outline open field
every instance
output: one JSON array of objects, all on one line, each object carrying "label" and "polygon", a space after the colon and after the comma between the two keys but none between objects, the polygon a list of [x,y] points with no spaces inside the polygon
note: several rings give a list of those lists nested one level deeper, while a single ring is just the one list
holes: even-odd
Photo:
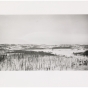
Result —
[{"label": "open field", "polygon": [[8,52],[6,55],[2,56],[1,54],[0,59],[0,70],[7,71],[5,70],[10,71],[21,71],[25,70],[27,71],[32,70],[36,71],[34,70],[46,70],[44,71],[51,70],[60,70],[58,71],[65,70],[88,70],[88,57],[86,56],[77,55],[69,56],[69,57],[65,55],[59,55],[53,54],[49,52],[37,51],[39,52],[35,51],[26,51],[20,50],[16,50],[12,52]]}]

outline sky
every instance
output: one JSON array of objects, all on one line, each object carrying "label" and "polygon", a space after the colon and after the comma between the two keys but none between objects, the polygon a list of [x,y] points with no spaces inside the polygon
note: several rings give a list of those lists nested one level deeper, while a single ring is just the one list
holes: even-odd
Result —
[{"label": "sky", "polygon": [[0,15],[0,44],[46,44],[50,45],[67,44],[88,44],[88,15]]}]

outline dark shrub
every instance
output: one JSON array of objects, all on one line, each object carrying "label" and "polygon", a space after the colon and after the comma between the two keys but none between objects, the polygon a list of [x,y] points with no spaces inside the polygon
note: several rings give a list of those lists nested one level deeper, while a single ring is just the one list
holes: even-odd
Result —
[{"label": "dark shrub", "polygon": [[83,55],[88,56],[88,50],[84,52]]},{"label": "dark shrub", "polygon": [[0,55],[0,61],[3,61],[5,59],[5,55]]},{"label": "dark shrub", "polygon": [[75,53],[73,52],[74,55],[81,55],[88,56],[88,50],[84,51],[86,52],[81,52]]}]

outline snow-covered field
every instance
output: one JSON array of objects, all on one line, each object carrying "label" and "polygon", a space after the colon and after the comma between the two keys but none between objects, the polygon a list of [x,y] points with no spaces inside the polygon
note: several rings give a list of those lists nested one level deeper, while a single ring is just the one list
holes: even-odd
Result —
[{"label": "snow-covered field", "polygon": [[81,50],[73,49],[52,49],[54,50],[50,49],[34,49],[30,51],[37,51],[50,52],[57,55],[64,55],[69,56],[73,56],[73,53],[80,52],[84,52],[86,50],[80,49]]}]

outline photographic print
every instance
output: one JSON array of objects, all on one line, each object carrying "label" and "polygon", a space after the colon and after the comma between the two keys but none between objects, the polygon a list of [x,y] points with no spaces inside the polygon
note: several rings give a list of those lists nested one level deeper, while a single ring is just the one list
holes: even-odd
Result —
[{"label": "photographic print", "polygon": [[79,14],[81,15],[0,15],[0,71],[78,71],[83,70],[81,71],[88,70],[88,15],[83,15]]}]

